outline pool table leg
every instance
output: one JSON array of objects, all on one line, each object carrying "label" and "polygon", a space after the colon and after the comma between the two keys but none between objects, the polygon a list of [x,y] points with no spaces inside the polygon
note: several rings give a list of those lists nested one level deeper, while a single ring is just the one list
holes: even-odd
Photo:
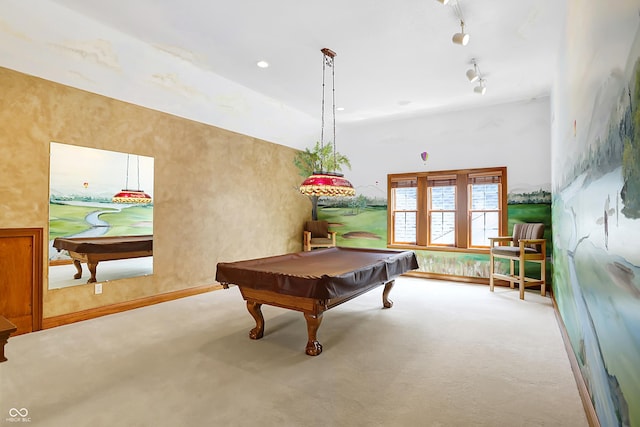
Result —
[{"label": "pool table leg", "polygon": [[74,258],[73,263],[77,271],[77,273],[73,275],[74,279],[78,279],[82,277],[82,268],[81,263],[79,260],[75,260]]},{"label": "pool table leg", "polygon": [[317,340],[317,331],[322,321],[323,315],[322,313],[317,314],[303,313],[307,323],[308,337],[308,342],[305,350],[307,355],[314,356],[319,355],[322,351],[322,346]]},{"label": "pool table leg", "polygon": [[251,339],[259,339],[263,337],[264,329],[264,319],[262,314],[261,309],[262,304],[252,301],[247,301],[247,308],[249,312],[252,316],[256,322],[256,327],[251,330],[249,334]]},{"label": "pool table leg", "polygon": [[96,275],[96,273],[98,262],[88,262],[87,264],[91,275],[87,283],[93,283],[97,282]]},{"label": "pool table leg", "polygon": [[394,280],[393,280],[386,283],[383,292],[383,297],[382,295],[383,301],[383,307],[386,308],[391,308],[393,305],[393,301],[389,300],[388,297],[390,292],[394,285]]}]

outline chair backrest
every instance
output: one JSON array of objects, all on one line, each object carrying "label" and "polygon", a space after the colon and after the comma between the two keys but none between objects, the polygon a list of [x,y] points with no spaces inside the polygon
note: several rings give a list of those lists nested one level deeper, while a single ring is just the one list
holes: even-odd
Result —
[{"label": "chair backrest", "polygon": [[[514,245],[519,245],[520,239],[539,239],[543,238],[544,234],[544,223],[515,223],[513,229],[513,237]],[[539,252],[542,246],[533,244],[526,246]]]},{"label": "chair backrest", "polygon": [[327,221],[322,221],[319,220],[315,221],[307,221],[303,230],[311,232],[311,238],[327,238],[329,231],[329,226]]}]

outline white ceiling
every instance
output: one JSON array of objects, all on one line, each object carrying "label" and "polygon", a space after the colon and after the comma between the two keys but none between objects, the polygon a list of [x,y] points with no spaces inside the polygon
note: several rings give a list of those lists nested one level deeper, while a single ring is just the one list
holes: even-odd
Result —
[{"label": "white ceiling", "polygon": [[[327,0],[321,1],[279,0],[236,0],[230,1],[194,0],[54,0],[54,2],[204,69],[217,74],[311,116],[319,117],[321,109],[322,48],[327,47],[335,51],[336,105],[346,109],[338,113],[338,122],[343,123],[472,108],[545,96],[550,93],[564,17],[555,0],[458,0],[471,41],[467,46],[454,45],[450,37],[461,29],[454,7],[456,0],[444,5],[435,0]],[[488,87],[485,95],[477,95],[464,74],[475,57]],[[255,63],[264,59],[271,64],[267,69],[258,68]]]}]

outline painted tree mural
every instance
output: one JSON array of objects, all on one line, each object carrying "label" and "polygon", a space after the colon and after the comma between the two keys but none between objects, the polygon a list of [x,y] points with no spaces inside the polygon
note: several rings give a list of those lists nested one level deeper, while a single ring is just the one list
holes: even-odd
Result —
[{"label": "painted tree mural", "polygon": [[633,218],[640,218],[640,108],[638,108],[640,100],[640,70],[636,62],[635,73],[635,83],[633,93],[629,90],[630,105],[620,125],[620,131],[623,135],[624,147],[622,158],[622,167],[624,184],[620,194],[624,207],[621,212],[628,217]]}]

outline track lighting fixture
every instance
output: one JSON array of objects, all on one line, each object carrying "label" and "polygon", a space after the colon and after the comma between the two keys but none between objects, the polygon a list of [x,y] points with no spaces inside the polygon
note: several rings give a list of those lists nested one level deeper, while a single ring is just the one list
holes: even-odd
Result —
[{"label": "track lighting fixture", "polygon": [[477,65],[475,59],[472,59],[473,69],[468,69],[466,73],[467,78],[470,82],[474,82],[479,79],[479,73]]},{"label": "track lighting fixture", "polygon": [[485,79],[484,79],[479,67],[475,58],[472,58],[471,61],[473,68],[468,69],[466,72],[466,76],[469,81],[472,82],[478,81],[478,86],[474,87],[474,92],[479,94],[484,95],[486,91]]},{"label": "track lighting fixture", "polygon": [[[459,0],[454,0],[452,7],[456,16],[460,22],[461,30],[459,33],[455,33],[452,38],[453,43],[465,46],[468,44],[470,36],[465,31],[465,22]],[[474,87],[474,92],[479,94],[484,95],[486,91],[485,81],[474,57],[471,61],[473,68],[468,69],[466,72],[467,79],[472,83],[478,81],[478,86]],[[436,0],[445,6],[450,0]]]},{"label": "track lighting fixture", "polygon": [[465,33],[464,30],[464,21],[460,20],[461,26],[461,32],[457,33],[454,34],[452,38],[453,43],[465,46],[468,44],[469,40],[469,34]]},{"label": "track lighting fixture", "polygon": [[[464,26],[465,26],[463,17],[462,10],[458,1],[459,0],[455,0],[455,1],[452,5],[452,7],[456,16],[460,21],[461,28],[461,32],[454,34],[452,38],[453,43],[465,46],[469,43],[469,34],[465,33]],[[437,0],[440,4],[446,5],[450,0]]]},{"label": "track lighting fixture", "polygon": [[474,92],[480,94],[480,95],[484,95],[486,91],[485,81],[484,79],[480,79],[479,81],[479,85],[474,88]]}]

